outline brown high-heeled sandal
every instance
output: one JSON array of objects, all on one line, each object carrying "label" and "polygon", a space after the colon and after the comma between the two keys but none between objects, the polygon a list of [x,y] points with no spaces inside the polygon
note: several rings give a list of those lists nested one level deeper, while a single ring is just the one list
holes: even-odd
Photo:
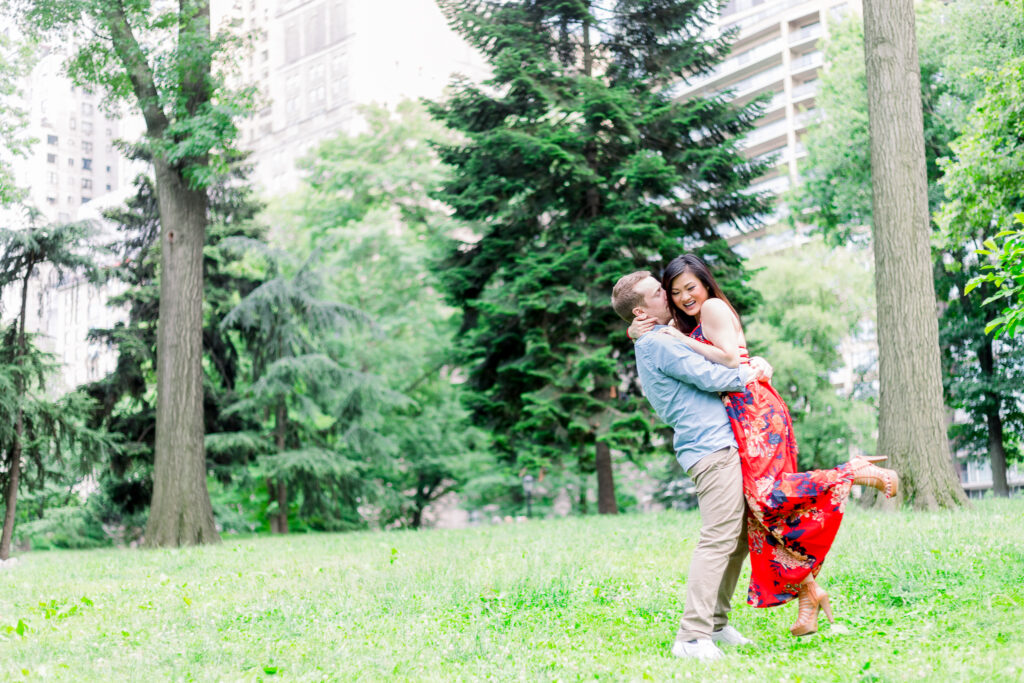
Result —
[{"label": "brown high-heeled sandal", "polygon": [[790,630],[792,635],[797,637],[809,635],[816,633],[818,629],[818,623],[819,611],[824,611],[830,624],[834,622],[828,594],[812,579],[801,585],[798,595],[798,611],[797,620]]},{"label": "brown high-heeled sandal", "polygon": [[892,498],[898,494],[899,480],[898,474],[892,469],[878,467],[872,463],[884,460],[887,456],[859,456],[851,459],[851,464],[854,475],[853,483],[859,485],[870,486],[885,494],[886,498]]}]

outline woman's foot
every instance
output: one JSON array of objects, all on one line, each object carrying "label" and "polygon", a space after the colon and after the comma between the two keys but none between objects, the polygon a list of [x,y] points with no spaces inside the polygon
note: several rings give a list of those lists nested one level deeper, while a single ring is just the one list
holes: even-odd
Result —
[{"label": "woman's foot", "polygon": [[803,583],[798,594],[798,614],[796,623],[790,629],[793,636],[801,636],[810,635],[817,632],[819,611],[824,610],[829,623],[834,623],[828,595],[812,578]]},{"label": "woman's foot", "polygon": [[894,470],[880,467],[873,464],[872,460],[877,461],[878,455],[872,458],[858,457],[851,459],[851,467],[854,475],[853,483],[859,485],[870,486],[885,494],[888,499],[898,495],[899,476]]}]

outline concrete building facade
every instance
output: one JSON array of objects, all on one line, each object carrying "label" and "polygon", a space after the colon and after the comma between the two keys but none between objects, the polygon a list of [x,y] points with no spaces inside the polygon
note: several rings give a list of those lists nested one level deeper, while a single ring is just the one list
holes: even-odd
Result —
[{"label": "concrete building facade", "polygon": [[256,114],[241,124],[241,146],[251,151],[256,184],[271,194],[296,188],[300,176],[294,164],[322,140],[342,132],[352,133],[360,131],[359,105],[376,103],[391,107],[404,99],[440,96],[453,73],[461,73],[478,80],[485,72],[484,62],[451,29],[432,0],[212,0],[212,20],[215,27],[231,26],[234,31],[255,36],[252,50],[239,60],[239,83],[258,85],[261,98]]}]

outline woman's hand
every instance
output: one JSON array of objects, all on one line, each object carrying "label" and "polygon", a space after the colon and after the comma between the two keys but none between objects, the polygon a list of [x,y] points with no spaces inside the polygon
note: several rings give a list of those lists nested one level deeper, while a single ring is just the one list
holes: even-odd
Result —
[{"label": "woman's hand", "polygon": [[773,367],[762,357],[754,357],[750,359],[750,367],[754,371],[750,381],[765,381],[770,383],[773,373]]},{"label": "woman's hand", "polygon": [[642,335],[652,330],[656,324],[656,320],[646,314],[642,314],[636,317],[627,330],[628,336],[634,341],[638,340]]}]

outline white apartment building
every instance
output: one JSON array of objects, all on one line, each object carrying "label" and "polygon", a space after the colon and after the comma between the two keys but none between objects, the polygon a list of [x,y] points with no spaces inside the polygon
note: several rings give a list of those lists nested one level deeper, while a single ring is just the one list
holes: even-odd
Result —
[{"label": "white apartment building", "polygon": [[241,83],[258,85],[262,98],[257,113],[241,125],[241,146],[253,152],[254,181],[265,191],[273,193],[295,189],[300,176],[294,163],[320,142],[341,132],[359,132],[361,122],[357,106],[372,103],[392,106],[404,99],[440,96],[455,72],[479,80],[485,72],[484,61],[449,27],[434,0],[212,0],[213,27],[231,26],[242,33],[256,32],[254,48],[239,61]]},{"label": "white apartment building", "polygon": [[[807,155],[800,139],[814,116],[819,74],[825,66],[819,43],[828,38],[828,21],[851,11],[860,11],[859,3],[842,0],[731,0],[722,9],[713,29],[719,33],[737,31],[731,55],[710,74],[692,80],[678,89],[678,96],[682,98],[732,91],[734,101],[743,104],[762,94],[770,97],[763,116],[745,140],[745,152],[750,159],[775,157],[774,167],[749,189],[779,196],[798,182],[800,159]],[[779,205],[775,214],[766,218],[764,228],[745,235],[732,227],[723,231],[734,243],[757,237],[766,241],[760,248],[774,248],[792,245],[792,236],[778,240],[771,239],[771,229],[785,213],[786,207]]]},{"label": "white apartment building", "polygon": [[[121,190],[126,166],[112,143],[122,134],[123,122],[105,115],[99,108],[101,97],[74,86],[63,74],[64,55],[55,46],[44,45],[36,66],[22,82],[19,106],[28,114],[27,135],[36,141],[26,158],[15,158],[12,165],[17,184],[29,191],[25,202],[40,211],[40,223],[60,223],[99,218],[98,208],[90,203],[96,198],[117,195]],[[60,283],[51,268],[42,264],[29,284],[25,329],[38,335],[37,344],[43,350],[54,354],[61,367],[49,390],[60,395],[87,381],[97,380],[112,370],[117,358],[103,345],[85,340],[90,328],[113,326],[124,314],[106,306],[107,288],[98,288],[77,277]],[[3,293],[0,316],[5,322],[13,318],[20,309],[20,288],[11,286]],[[26,215],[18,209],[3,212],[4,228],[26,225]]]}]

